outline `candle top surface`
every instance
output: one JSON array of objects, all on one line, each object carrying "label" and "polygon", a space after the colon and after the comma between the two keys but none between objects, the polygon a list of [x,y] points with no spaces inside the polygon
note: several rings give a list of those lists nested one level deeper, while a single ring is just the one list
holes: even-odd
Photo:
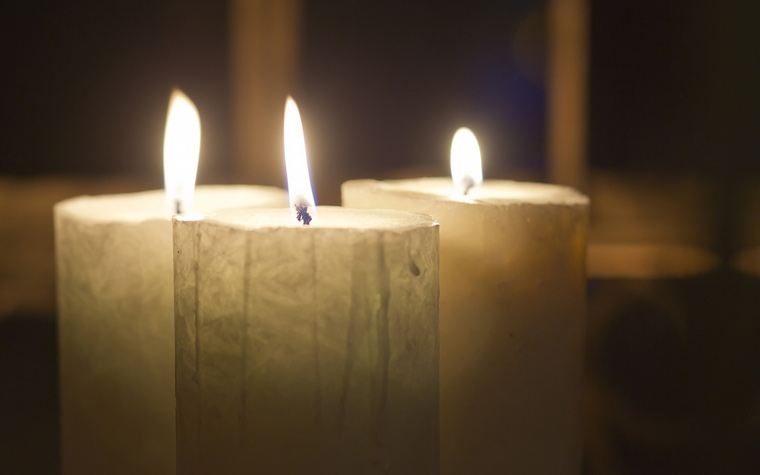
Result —
[{"label": "candle top surface", "polygon": [[348,182],[349,186],[354,182],[358,186],[368,186],[381,191],[401,192],[412,198],[427,199],[434,198],[447,201],[476,204],[480,203],[498,205],[505,205],[519,203],[569,205],[586,205],[590,202],[587,196],[569,187],[542,183],[521,182],[505,180],[485,180],[481,186],[471,189],[466,196],[457,191],[451,178],[424,178],[393,180],[386,181],[362,180]]},{"label": "candle top surface", "polygon": [[[171,220],[171,216],[166,211],[166,202],[164,189],[142,192],[92,196],[80,196],[62,201],[56,205],[56,209],[82,220],[96,222],[139,222],[149,220]],[[194,210],[199,213],[213,213],[224,209],[245,206],[263,206],[272,207],[288,205],[287,191],[274,187],[239,185],[205,185],[196,187]]]},{"label": "candle top surface", "polygon": [[[244,208],[221,211],[206,218],[206,222],[240,229],[253,230],[279,228],[327,229],[338,229],[362,231],[369,230],[394,231],[401,232],[415,228],[435,226],[439,225],[428,215],[402,211],[373,209],[357,209],[328,206],[318,206],[314,215],[314,220],[309,226],[305,226],[297,221],[295,214],[290,209]],[[193,219],[177,216],[178,220]]]}]

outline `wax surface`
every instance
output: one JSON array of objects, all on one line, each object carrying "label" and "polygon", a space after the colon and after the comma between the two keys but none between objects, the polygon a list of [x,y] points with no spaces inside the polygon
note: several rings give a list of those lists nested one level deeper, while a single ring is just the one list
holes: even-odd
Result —
[{"label": "wax surface", "polygon": [[286,473],[404,473],[429,474],[438,472],[438,228],[429,217],[400,212],[318,207],[311,226],[299,225],[289,210],[239,210],[203,219],[174,219],[176,312],[178,472],[183,473],[267,474]]},{"label": "wax surface", "polygon": [[427,213],[440,223],[440,297],[441,472],[447,474],[494,473],[533,473],[572,474],[580,472],[581,436],[580,416],[583,342],[586,314],[584,269],[589,199],[572,189],[551,185],[489,180],[466,196],[455,194],[451,180],[431,178],[382,182],[363,180],[344,183],[342,189],[343,205],[358,208],[387,208]]},{"label": "wax surface", "polygon": [[[174,345],[171,218],[167,213],[163,190],[130,194],[77,197],[55,205],[55,237],[57,272],[63,474],[168,474],[175,473]],[[288,196],[282,189],[242,186],[202,186],[197,189],[195,210],[210,212],[236,206],[286,206]]]}]

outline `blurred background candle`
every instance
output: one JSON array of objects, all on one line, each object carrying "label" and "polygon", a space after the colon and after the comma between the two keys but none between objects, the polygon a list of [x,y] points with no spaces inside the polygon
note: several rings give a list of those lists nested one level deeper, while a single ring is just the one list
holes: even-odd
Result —
[{"label": "blurred background candle", "polygon": [[482,180],[479,148],[473,133],[461,128],[453,140],[451,154],[453,179],[429,178],[381,182],[368,180],[350,181],[342,186],[343,204],[350,207],[382,207],[430,214],[441,224],[440,285],[441,473],[542,473],[567,474],[581,472],[581,430],[580,421],[583,343],[586,317],[585,260],[589,198],[569,188],[542,184]]},{"label": "blurred background candle", "polygon": [[292,209],[250,209],[221,212],[207,218],[179,217],[174,219],[177,389],[177,465],[179,473],[295,473],[391,473],[438,474],[438,225],[428,216],[398,211],[314,207],[300,118],[296,104],[289,98],[285,114],[285,148]]},{"label": "blurred background candle", "polygon": [[85,196],[66,200],[55,205],[55,242],[57,271],[58,315],[63,473],[156,474],[175,473],[175,424],[171,209],[211,211],[234,206],[272,206],[285,204],[287,199],[283,189],[246,186],[200,186],[193,197],[200,138],[200,124],[194,105],[176,90],[171,101],[165,140],[166,190],[117,195]]}]

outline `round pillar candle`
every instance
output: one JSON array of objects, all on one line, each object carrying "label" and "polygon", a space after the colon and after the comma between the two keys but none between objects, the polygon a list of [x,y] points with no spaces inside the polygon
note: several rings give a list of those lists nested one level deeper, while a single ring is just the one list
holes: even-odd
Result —
[{"label": "round pillar candle", "polygon": [[234,210],[199,219],[178,216],[174,219],[177,391],[177,459],[179,473],[272,474],[438,473],[438,226],[427,216],[404,212],[318,207],[309,226],[300,224],[291,210]]},{"label": "round pillar candle", "polygon": [[388,208],[429,214],[440,223],[440,390],[441,472],[445,474],[487,473],[542,473],[563,474],[580,473],[582,427],[580,421],[583,345],[586,313],[585,258],[589,199],[572,189],[552,185],[491,180],[463,195],[455,190],[451,179],[424,178],[383,182],[368,180],[349,181],[342,186],[343,205],[358,208]]},{"label": "round pillar candle", "polygon": [[[62,450],[63,474],[175,474],[175,411],[173,277],[171,216],[166,212],[166,194],[162,190],[120,195],[84,196],[65,200],[54,206],[57,278]],[[286,191],[274,188],[245,186],[200,186],[195,193],[196,209],[206,212],[237,206],[282,206],[288,204]]]}]

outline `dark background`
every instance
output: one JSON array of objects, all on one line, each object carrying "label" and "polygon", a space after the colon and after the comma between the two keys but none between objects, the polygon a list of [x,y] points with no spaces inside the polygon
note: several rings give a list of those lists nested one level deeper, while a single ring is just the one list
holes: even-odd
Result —
[{"label": "dark background", "polygon": [[[311,146],[316,160],[329,160],[343,166],[357,163],[373,167],[399,167],[420,162],[446,162],[450,132],[464,123],[479,131],[486,160],[500,172],[517,169],[544,170],[544,2],[535,0],[452,2],[306,2],[297,95],[303,106],[307,131],[320,144]],[[164,0],[151,2],[85,0],[74,2],[5,2],[0,11],[3,73],[0,85],[0,173],[15,175],[62,173],[160,175],[161,147],[169,90],[178,85],[198,104],[203,123],[203,152],[205,172],[230,173],[228,25],[226,2]],[[754,28],[759,15],[755,1],[632,1],[591,1],[590,166],[617,169],[682,170],[736,175],[758,171],[757,88],[760,42]]]},{"label": "dark background", "polygon": [[[450,136],[463,123],[481,132],[484,153],[493,158],[494,168],[529,168],[540,172],[543,165],[544,92],[542,82],[542,2],[521,0],[510,2],[349,2],[306,2],[298,86],[293,93],[300,102],[313,160],[361,170],[447,162]],[[46,2],[5,4],[2,14],[5,63],[1,91],[3,104],[0,173],[20,175],[62,173],[160,175],[163,129],[169,92],[176,84],[197,103],[203,124],[202,175],[231,174],[229,123],[230,106],[226,3],[170,0],[153,2]],[[521,72],[512,55],[515,47],[527,50]],[[525,31],[520,37],[514,34],[521,25]]]},{"label": "dark background", "polygon": [[[697,185],[699,201],[682,200],[684,213],[697,213],[706,226],[685,233],[677,244],[698,245],[716,254],[723,262],[715,272],[687,279],[648,279],[642,295],[629,280],[591,279],[591,314],[602,296],[624,295],[604,319],[610,323],[590,365],[589,378],[616,395],[587,403],[588,426],[603,428],[587,436],[586,473],[757,473],[760,468],[760,375],[757,350],[760,334],[757,279],[730,271],[726,263],[734,253],[752,241],[743,234],[754,208],[749,197],[760,184],[760,32],[760,9],[755,1],[591,0],[590,5],[589,164],[591,176],[613,176],[632,190],[626,202],[652,210],[676,202],[675,189],[685,175]],[[362,2],[305,2],[298,81],[293,91],[302,111],[311,161],[340,168],[353,177],[385,176],[397,169],[422,169],[447,174],[450,135],[462,124],[473,128],[481,143],[486,177],[532,176],[546,178],[545,3],[539,0]],[[19,216],[33,208],[40,179],[130,176],[160,188],[162,140],[170,88],[178,85],[198,105],[203,129],[199,182],[233,181],[228,3],[196,0],[112,1],[76,1],[3,2],[0,8],[0,180],[16,193],[0,187],[0,204],[7,215],[12,197]],[[55,473],[58,469],[56,353],[53,312],[13,308],[0,315],[0,473]],[[598,423],[618,408],[609,400],[624,400],[622,414],[645,421],[640,425]],[[601,228],[603,203],[618,202],[591,188],[595,217],[591,231]],[[660,295],[686,315],[687,334],[677,332]],[[656,238],[638,236],[625,238],[657,244]],[[0,265],[0,278],[11,279],[11,270]],[[0,258],[10,262],[10,247],[4,245]],[[14,216],[1,216],[10,233]]]}]

